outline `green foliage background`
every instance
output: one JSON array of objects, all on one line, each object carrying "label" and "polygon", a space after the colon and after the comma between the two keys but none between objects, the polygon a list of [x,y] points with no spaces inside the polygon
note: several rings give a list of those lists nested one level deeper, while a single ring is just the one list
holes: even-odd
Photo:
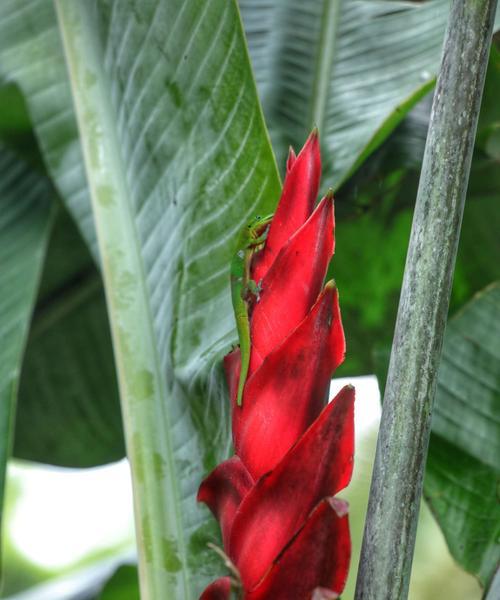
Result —
[{"label": "green foliage background", "polygon": [[[227,266],[237,231],[258,210],[273,209],[281,186],[274,155],[281,170],[289,143],[299,149],[314,122],[320,126],[324,165],[323,189],[333,184],[336,192],[337,250],[331,269],[339,287],[349,355],[339,375],[382,372],[392,335],[433,88],[449,3],[445,0],[411,3],[365,0],[346,2],[240,0],[239,7],[231,0],[92,1],[80,10],[84,18],[72,26],[93,40],[71,68],[63,38],[71,33],[59,14],[67,2],[4,0],[0,6],[0,261],[0,329],[5,333],[0,374],[0,457],[4,466],[12,444],[15,457],[83,468],[124,457],[126,436],[132,452],[133,426],[126,414],[130,432],[124,436],[109,324],[135,327],[119,304],[108,312],[105,297],[142,293],[152,334],[149,350],[159,357],[155,376],[166,394],[151,394],[151,454],[154,465],[137,454],[135,461],[173,480],[174,531],[159,553],[175,571],[191,573],[188,593],[194,594],[219,568],[204,550],[205,541],[217,535],[206,510],[192,507],[198,481],[229,449],[227,406],[219,359],[235,340],[227,283]],[[498,453],[485,460],[499,433],[485,422],[476,421],[474,451],[463,444],[463,424],[482,413],[486,400],[492,416],[500,411],[500,380],[495,363],[477,364],[465,355],[457,368],[468,375],[461,404],[439,399],[436,437],[431,448],[426,493],[456,559],[488,585],[499,553],[496,536],[483,535],[489,525],[476,516],[497,508]],[[499,279],[500,226],[500,52],[492,47],[459,251],[450,314],[473,332],[479,319],[499,320],[484,304],[495,286],[457,313],[476,293]],[[130,282],[113,279],[113,266],[97,243],[94,220],[102,231],[111,226],[91,208],[90,198],[98,176],[81,149],[99,137],[78,109],[77,76],[94,58],[101,66],[99,87],[108,99],[104,123],[116,136],[114,161],[125,175],[122,211],[135,234],[124,240],[136,258],[143,280]],[[480,353],[500,354],[500,336],[479,339]],[[464,489],[477,487],[486,506],[479,511]],[[467,384],[490,377],[490,397]],[[442,387],[450,390],[458,374],[443,372]],[[461,417],[462,404],[468,404],[473,417]],[[9,438],[16,403],[15,435]],[[446,502],[456,505],[452,519]]]}]

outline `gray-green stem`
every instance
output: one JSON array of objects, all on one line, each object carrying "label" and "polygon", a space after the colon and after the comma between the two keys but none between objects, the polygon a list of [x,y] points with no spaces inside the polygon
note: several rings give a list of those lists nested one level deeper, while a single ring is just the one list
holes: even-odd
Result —
[{"label": "gray-green stem", "polygon": [[441,68],[436,88],[414,216],[387,381],[355,596],[356,600],[403,600],[407,598],[424,470],[429,440],[432,409],[464,204],[497,0],[453,0],[444,44]]}]

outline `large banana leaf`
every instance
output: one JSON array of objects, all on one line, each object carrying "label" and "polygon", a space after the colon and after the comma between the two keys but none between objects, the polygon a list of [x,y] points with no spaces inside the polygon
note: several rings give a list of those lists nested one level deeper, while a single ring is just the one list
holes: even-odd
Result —
[{"label": "large banana leaf", "polygon": [[[6,463],[9,456],[12,439],[11,430],[14,420],[15,404],[25,343],[38,286],[54,212],[51,206],[51,191],[44,178],[39,177],[17,157],[0,145],[0,354],[0,522],[4,491]],[[36,426],[30,430],[30,436],[36,436]]]},{"label": "large banana leaf", "polygon": [[[114,341],[136,497],[137,524],[147,596],[192,598],[210,573],[214,559],[202,560],[199,553],[204,544],[208,514],[197,507],[193,496],[202,477],[227,448],[225,396],[213,359],[228,350],[234,335],[228,288],[227,266],[232,250],[232,240],[244,222],[258,211],[272,209],[280,190],[279,179],[256,95],[236,5],[229,0],[145,1],[57,2],[58,22],[52,5],[44,1],[4,2],[0,5],[1,73],[16,81],[24,93],[46,161],[61,194],[95,253],[96,246],[88,202],[92,197]],[[77,108],[80,139],[75,119],[73,101]]]},{"label": "large banana leaf", "polygon": [[419,98],[432,88],[439,66],[442,45],[450,0],[430,0],[423,2],[386,0],[239,0],[260,95],[273,142],[280,165],[290,143],[297,147],[314,122],[319,126],[325,151],[326,174],[323,184],[339,186],[389,134]]}]

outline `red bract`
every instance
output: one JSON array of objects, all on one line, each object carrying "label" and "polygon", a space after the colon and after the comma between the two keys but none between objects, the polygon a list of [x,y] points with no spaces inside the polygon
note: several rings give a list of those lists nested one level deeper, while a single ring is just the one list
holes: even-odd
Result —
[{"label": "red bract", "polygon": [[334,248],[333,195],[328,193],[314,210],[321,169],[318,138],[315,130],[298,156],[290,151],[283,191],[263,249],[254,256],[251,268],[252,279],[260,284],[261,292],[250,313],[251,348],[250,365],[241,407],[236,404],[240,367],[240,351],[236,349],[224,358],[224,364],[232,405],[232,421],[235,456],[216,467],[200,486],[198,500],[207,504],[221,525],[224,551],[235,567],[233,575],[215,580],[202,594],[202,600],[229,600],[232,585],[244,600],[315,600],[337,598],[344,588],[350,557],[350,541],[346,503],[332,497],[348,484],[351,478],[354,440],[353,421],[354,388],[347,386],[327,405],[330,377],[344,358],[345,344],[336,288],[333,282],[323,283]]}]

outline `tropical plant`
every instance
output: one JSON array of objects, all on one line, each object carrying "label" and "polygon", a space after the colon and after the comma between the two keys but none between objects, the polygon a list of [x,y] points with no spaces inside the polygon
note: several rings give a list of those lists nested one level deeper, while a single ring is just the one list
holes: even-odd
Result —
[{"label": "tropical plant", "polygon": [[[210,512],[194,501],[201,480],[230,454],[230,413],[221,360],[236,339],[227,274],[239,230],[257,214],[273,213],[281,191],[280,169],[284,167],[289,144],[299,149],[314,124],[320,128],[325,167],[322,185],[335,189],[339,254],[335,262],[335,279],[341,291],[349,357],[339,374],[383,373],[392,335],[429,112],[426,95],[435,85],[449,1],[399,2],[392,0],[315,0],[310,2],[251,0],[97,0],[2,0],[0,7],[0,326],[0,498],[8,455],[57,465],[89,467],[128,456],[133,480],[141,588],[144,598],[194,598],[220,571],[221,563],[206,543],[221,544]],[[491,51],[452,296],[452,312],[438,384],[436,416],[424,490],[456,560],[489,587],[498,561],[496,482],[499,473],[498,384],[497,285],[499,169],[499,52],[495,42]]]}]

